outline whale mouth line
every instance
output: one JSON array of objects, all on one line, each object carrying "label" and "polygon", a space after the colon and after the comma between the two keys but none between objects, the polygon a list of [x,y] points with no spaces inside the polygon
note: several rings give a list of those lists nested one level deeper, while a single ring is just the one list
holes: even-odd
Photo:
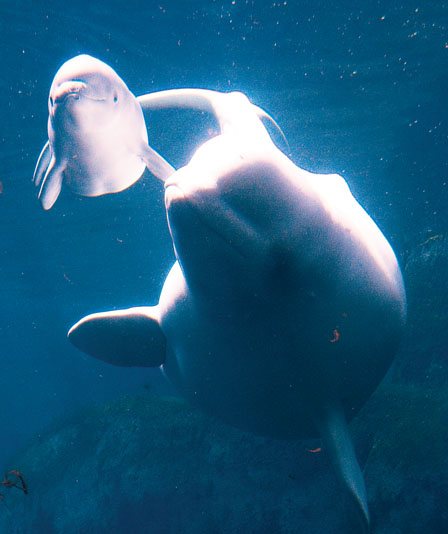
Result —
[{"label": "whale mouth line", "polygon": [[88,86],[83,80],[69,80],[59,85],[55,91],[54,95],[50,95],[49,99],[51,105],[57,104],[64,103],[68,97],[72,96],[79,99],[79,95],[80,91]]},{"label": "whale mouth line", "polygon": [[53,102],[52,105],[61,104],[65,103],[68,98],[72,96],[74,100],[80,100],[81,96],[84,100],[85,99],[97,102],[105,102],[107,98],[100,98],[85,94],[80,94],[80,91],[76,90],[72,90],[74,91],[69,91],[59,95],[54,99],[50,99],[50,103]]},{"label": "whale mouth line", "polygon": [[65,102],[69,97],[73,97],[74,100],[79,100],[81,97],[86,99],[100,102],[102,101],[106,101],[105,97],[96,96],[92,94],[87,94],[86,89],[90,86],[83,80],[79,79],[75,79],[63,83],[59,86],[54,96],[50,95],[50,105],[61,104]]},{"label": "whale mouth line", "polygon": [[[54,104],[60,104],[65,102],[68,97],[72,96],[76,99],[79,99],[79,91],[69,91],[59,95],[55,98],[53,100]],[[50,96],[50,103],[51,101],[52,100]]]}]

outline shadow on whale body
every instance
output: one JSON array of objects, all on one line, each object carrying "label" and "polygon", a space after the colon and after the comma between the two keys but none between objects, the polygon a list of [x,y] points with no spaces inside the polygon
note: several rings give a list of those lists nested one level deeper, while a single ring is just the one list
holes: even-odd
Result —
[{"label": "shadow on whale body", "polygon": [[[346,424],[366,401],[387,371],[402,335],[406,312],[405,295],[401,273],[392,249],[374,222],[354,199],[341,176],[311,174],[295,166],[272,142],[259,117],[260,113],[243,94],[184,89],[150,94],[137,99],[143,110],[177,106],[210,111],[216,115],[222,133],[200,146],[188,164],[176,172],[154,173],[165,182],[165,203],[176,260],[165,282],[157,305],[92,314],[75,323],[68,335],[71,342],[82,351],[110,363],[123,366],[159,367],[187,398],[232,425],[263,435],[292,439],[321,436],[342,487],[357,514],[360,532],[368,532],[370,522],[363,478]],[[62,129],[55,132],[54,146],[66,143],[57,136],[80,137],[80,133]],[[87,155],[84,161],[88,179],[96,181],[95,174],[90,175]],[[109,154],[110,160],[122,158],[120,150]],[[90,190],[99,194],[110,192],[94,186]],[[88,143],[96,142],[93,131]]]}]

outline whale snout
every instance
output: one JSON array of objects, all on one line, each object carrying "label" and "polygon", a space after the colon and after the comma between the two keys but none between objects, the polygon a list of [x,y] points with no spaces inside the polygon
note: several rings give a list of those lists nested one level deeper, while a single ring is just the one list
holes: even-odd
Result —
[{"label": "whale snout", "polygon": [[51,107],[52,105],[64,103],[69,96],[73,96],[75,99],[79,99],[79,95],[81,91],[87,87],[86,83],[80,80],[69,80],[71,81],[64,82],[56,87],[54,91],[51,91],[49,99]]}]

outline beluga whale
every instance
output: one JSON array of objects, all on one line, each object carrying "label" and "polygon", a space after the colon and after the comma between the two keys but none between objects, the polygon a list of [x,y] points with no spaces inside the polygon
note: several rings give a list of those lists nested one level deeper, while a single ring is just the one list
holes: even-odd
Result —
[{"label": "beluga whale", "polygon": [[220,127],[220,134],[199,146],[189,163],[164,179],[166,213],[176,260],[165,281],[157,304],[95,313],[83,318],[70,329],[68,337],[79,350],[117,366],[159,367],[184,396],[210,414],[234,426],[264,436],[285,439],[321,437],[341,485],[358,518],[359,532],[368,533],[370,522],[364,481],[347,425],[376,388],[389,367],[402,335],[406,316],[406,299],[402,276],[394,252],[378,227],[355,199],[344,179],[336,174],[318,175],[299,168],[275,146],[259,117],[259,113],[243,93],[184,89],[148,94],[137,98],[143,111],[168,107],[189,107],[214,112]]},{"label": "beluga whale", "polygon": [[146,167],[161,180],[165,179],[174,172],[173,167],[148,145],[148,135],[141,107],[123,81],[111,67],[99,60],[87,55],[79,55],[65,62],[57,72],[50,89],[49,100],[48,139],[37,162],[33,180],[39,191],[39,197],[44,208],[50,209],[59,195],[63,183],[76,193],[83,196],[95,196],[122,191],[139,179]]}]

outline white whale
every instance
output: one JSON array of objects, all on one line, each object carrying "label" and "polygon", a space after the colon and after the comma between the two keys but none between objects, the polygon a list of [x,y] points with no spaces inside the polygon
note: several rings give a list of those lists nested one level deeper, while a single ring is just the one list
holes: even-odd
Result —
[{"label": "white whale", "polygon": [[241,93],[222,94],[209,91],[175,90],[139,97],[143,109],[177,105],[213,110],[220,123],[222,134],[200,146],[189,163],[165,181],[165,201],[171,235],[177,259],[165,282],[158,305],[93,314],[76,323],[68,333],[70,341],[82,351],[118,366],[162,366],[163,371],[185,396],[210,413],[232,425],[264,435],[294,439],[320,435],[342,485],[358,513],[361,532],[369,531],[369,516],[363,477],[352,446],[347,424],[375,389],[389,367],[402,334],[406,312],[405,293],[401,273],[392,249],[379,229],[350,193],[347,183],[338,175],[315,175],[298,168],[274,145],[247,98]]},{"label": "white whale", "polygon": [[87,55],[79,55],[64,63],[57,73],[51,86],[48,104],[49,109],[48,132],[49,140],[43,148],[36,167],[33,180],[39,191],[39,197],[45,210],[51,208],[59,194],[63,183],[76,193],[85,196],[94,196],[121,191],[139,179],[146,167],[156,176],[164,181],[175,170],[156,152],[149,146],[146,127],[141,108],[134,96],[112,68],[99,60]]}]

